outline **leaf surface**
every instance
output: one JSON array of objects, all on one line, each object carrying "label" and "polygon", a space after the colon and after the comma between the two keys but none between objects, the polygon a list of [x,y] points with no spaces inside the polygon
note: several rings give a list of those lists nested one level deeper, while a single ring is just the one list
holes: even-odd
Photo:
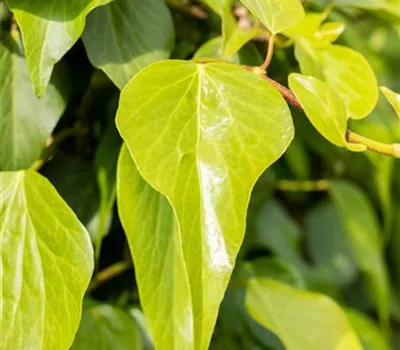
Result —
[{"label": "leaf surface", "polygon": [[299,23],[304,17],[304,11],[300,1],[296,0],[240,0],[250,11],[257,18],[274,34],[279,33]]},{"label": "leaf surface", "polygon": [[88,17],[83,37],[84,43],[90,60],[92,64],[105,72],[118,88],[122,89],[129,79],[141,69],[151,63],[168,57],[172,49],[174,38],[174,30],[172,20],[168,9],[162,0],[115,0],[109,4],[94,10]]},{"label": "leaf surface", "polygon": [[0,172],[1,224],[1,286],[1,341],[0,348],[5,350],[22,349],[45,350],[68,349],[71,345],[80,322],[83,295],[87,287],[93,271],[93,251],[88,233],[72,211],[61,198],[47,179],[32,171]]},{"label": "leaf surface", "polygon": [[381,87],[380,89],[390,104],[393,108],[398,118],[400,119],[400,95],[385,87]]},{"label": "leaf surface", "polygon": [[293,127],[289,109],[280,94],[260,77],[236,65],[224,63],[200,64],[182,61],[166,61],[153,64],[136,75],[123,90],[117,115],[117,126],[143,178],[154,188],[166,197],[173,207],[177,224],[179,243],[185,263],[185,275],[189,284],[192,305],[188,305],[193,315],[193,329],[194,345],[196,349],[207,349],[218,310],[244,234],[246,212],[251,191],[257,179],[265,169],[281,156],[293,138]]},{"label": "leaf surface", "polygon": [[58,0],[39,1],[23,0],[7,0],[7,4],[14,15],[22,33],[23,40],[30,76],[34,86],[36,96],[43,96],[49,83],[54,66],[75,43],[79,38],[83,31],[87,14],[96,7],[104,5],[113,0],[70,0],[66,1]]},{"label": "leaf surface", "polygon": [[248,283],[246,298],[246,307],[251,316],[262,325],[276,334],[284,344],[287,350],[351,349],[356,350],[362,350],[361,345],[342,309],[331,299],[321,294],[312,293],[301,290],[271,279],[258,277],[251,279]]},{"label": "leaf surface", "polygon": [[9,33],[2,29],[0,39],[0,98],[1,102],[0,115],[0,170],[18,170],[30,167],[39,156],[41,151],[66,107],[69,94],[68,80],[63,71],[58,69],[55,73],[46,94],[40,100],[34,95],[30,81],[26,63],[21,46],[19,33],[15,30]]}]

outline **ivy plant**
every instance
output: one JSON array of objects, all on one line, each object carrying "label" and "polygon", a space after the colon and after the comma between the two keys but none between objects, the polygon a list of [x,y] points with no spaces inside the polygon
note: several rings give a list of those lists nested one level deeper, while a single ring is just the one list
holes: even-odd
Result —
[{"label": "ivy plant", "polygon": [[1,304],[0,349],[92,349],[171,350],[266,349],[389,350],[400,346],[400,106],[398,61],[400,57],[400,2],[396,0],[367,1],[281,0],[124,0],[46,1],[7,0],[0,2],[0,202]]}]

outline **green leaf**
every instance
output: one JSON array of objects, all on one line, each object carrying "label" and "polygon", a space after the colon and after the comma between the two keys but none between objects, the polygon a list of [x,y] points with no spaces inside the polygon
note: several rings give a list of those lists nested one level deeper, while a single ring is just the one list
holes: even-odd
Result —
[{"label": "green leaf", "polygon": [[310,76],[305,76],[298,74],[291,74],[289,77],[289,84],[290,88],[294,93],[296,97],[300,102],[304,110],[306,115],[315,128],[329,141],[337,146],[346,147],[351,150],[356,151],[361,151],[366,150],[366,146],[351,144],[346,141],[347,121],[346,108],[344,102],[334,89],[324,82]]},{"label": "green leaf", "polygon": [[387,88],[382,86],[380,89],[381,91],[384,95],[395,111],[399,119],[400,119],[400,94],[398,94]]},{"label": "green leaf", "polygon": [[284,344],[287,350],[348,349],[357,350],[362,348],[359,341],[343,311],[332,299],[321,294],[306,292],[267,278],[254,278],[249,281],[246,297],[246,307],[251,316],[262,325],[276,334]]},{"label": "green leaf", "polygon": [[387,326],[389,311],[389,283],[384,259],[382,238],[376,215],[371,204],[365,194],[354,185],[344,181],[336,181],[332,182],[331,193],[339,211],[348,236],[348,240],[360,269],[366,276],[370,293],[377,307],[378,313],[383,326]]},{"label": "green leaf", "polygon": [[[105,72],[118,88],[122,89],[129,80],[133,76],[141,69],[153,62],[169,57],[174,41],[174,31],[171,17],[166,6],[162,0],[116,0],[111,3],[95,10],[88,16],[85,30],[83,36],[83,40],[90,60],[92,64]],[[101,31],[100,28],[108,28]]]},{"label": "green leaf", "polygon": [[304,11],[300,1],[296,0],[241,0],[241,1],[250,11],[257,18],[274,34],[284,31],[284,30],[294,26],[300,22],[304,17]]},{"label": "green leaf", "polygon": [[1,207],[0,211],[2,247],[1,262],[1,282],[6,288],[1,289],[2,315],[0,348],[5,350],[12,349],[36,349],[41,350],[68,349],[72,342],[80,320],[83,295],[89,283],[93,269],[93,252],[88,233],[72,211],[61,198],[51,184],[42,176],[32,171],[0,172],[0,189]]},{"label": "green leaf", "polygon": [[304,37],[314,37],[316,32],[318,31],[322,23],[326,19],[326,15],[323,13],[307,13],[301,22],[300,22],[295,26],[288,29],[284,31],[284,35],[294,39],[298,39]]},{"label": "green leaf", "polygon": [[128,240],[129,246],[134,262],[141,303],[155,342],[156,348],[169,349],[194,349],[194,335],[192,325],[194,319],[189,280],[187,274],[184,255],[182,250],[180,234],[174,216],[173,211],[166,198],[144,181],[132,160],[127,148],[123,145],[118,163],[117,184],[117,195],[119,215]]},{"label": "green leaf", "polygon": [[94,8],[106,4],[113,0],[70,0],[66,1],[58,0],[40,1],[18,0],[7,0],[7,4],[14,15],[21,30],[30,76],[34,86],[35,94],[40,97],[44,95],[46,89],[51,77],[54,66],[74,44],[82,34],[85,24],[86,15]]},{"label": "green leaf", "polygon": [[326,82],[340,95],[344,102],[346,107],[348,117],[354,119],[361,119],[368,115],[374,108],[378,100],[379,92],[376,78],[369,64],[361,54],[347,47],[327,44],[321,45],[321,41],[317,42],[313,40],[303,39],[296,40],[295,51],[296,57],[299,62],[302,74],[313,76]]},{"label": "green leaf", "polygon": [[[191,303],[186,306],[193,314],[193,345],[197,349],[207,349],[216,318],[218,306],[222,299],[244,234],[246,212],[251,191],[257,179],[266,168],[279,158],[286,149],[293,137],[293,127],[289,109],[281,95],[259,76],[233,64],[221,63],[203,64],[181,61],[164,61],[149,66],[136,75],[123,90],[116,119],[118,128],[143,178],[154,188],[165,196],[173,207],[177,223],[175,247],[183,256],[185,269],[179,275],[186,276],[191,295]],[[153,299],[154,307],[160,308],[158,299]],[[132,215],[130,210],[120,216]],[[186,303],[180,303],[180,311]],[[165,265],[164,259],[160,267]]]},{"label": "green leaf", "polygon": [[81,323],[71,350],[77,350],[100,349],[105,350],[109,349],[128,350],[141,350],[142,348],[140,336],[137,325],[132,317],[126,312],[118,308],[111,305],[97,303],[83,310]]},{"label": "green leaf", "polygon": [[40,100],[33,93],[21,44],[19,33],[15,30],[8,34],[2,27],[0,39],[0,98],[1,102],[0,115],[0,152],[1,156],[0,165],[0,170],[18,170],[30,167],[40,155],[41,151],[66,107],[69,94],[68,78],[61,68],[57,69],[50,84],[48,91]]},{"label": "green leaf", "polygon": [[323,24],[316,33],[316,38],[326,41],[331,43],[337,40],[339,36],[344,32],[345,26],[343,23],[337,22],[330,22]]},{"label": "green leaf", "polygon": [[388,350],[390,349],[384,336],[379,329],[375,323],[367,316],[357,311],[353,310],[347,310],[346,313],[349,320],[360,339],[362,343],[364,350]]}]

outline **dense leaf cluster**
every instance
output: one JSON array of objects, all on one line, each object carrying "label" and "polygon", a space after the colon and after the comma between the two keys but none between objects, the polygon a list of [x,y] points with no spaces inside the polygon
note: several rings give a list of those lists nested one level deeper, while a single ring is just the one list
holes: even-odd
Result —
[{"label": "dense leaf cluster", "polygon": [[400,0],[337,0],[333,3],[322,0],[164,0],[9,0],[0,3],[0,206],[1,302],[0,349],[158,349],[162,350],[275,349],[380,350],[400,348],[400,161],[400,105],[398,64],[400,57]]}]

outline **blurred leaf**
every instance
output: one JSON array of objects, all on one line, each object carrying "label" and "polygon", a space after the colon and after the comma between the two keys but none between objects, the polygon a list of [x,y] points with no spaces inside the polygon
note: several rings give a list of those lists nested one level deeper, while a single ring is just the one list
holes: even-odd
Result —
[{"label": "blurred leaf", "polygon": [[362,191],[354,184],[344,181],[334,181],[331,187],[331,193],[339,211],[348,235],[348,240],[359,266],[361,271],[365,273],[370,292],[372,297],[375,302],[380,319],[384,327],[388,327],[389,311],[389,284],[383,254],[383,249],[382,238],[376,215],[368,199]]},{"label": "blurred leaf", "polygon": [[68,76],[62,70],[60,66],[55,72],[47,93],[40,100],[34,95],[30,81],[18,31],[14,30],[9,34],[6,29],[1,28],[0,45],[0,98],[1,102],[0,117],[1,126],[0,131],[0,170],[16,170],[29,168],[40,155],[41,151],[66,107],[69,94]]},{"label": "blurred leaf", "polygon": [[399,118],[400,120],[400,94],[397,94],[391,90],[385,87],[381,87],[380,89],[383,94],[384,94],[386,98],[393,108],[395,110],[396,114]]},{"label": "blurred leaf", "polygon": [[396,294],[399,304],[400,302],[400,214],[399,216],[400,210],[400,204],[396,204],[394,212],[396,213],[392,232],[388,250],[389,250],[390,271],[394,282],[394,287],[396,291],[395,296]]},{"label": "blurred leaf", "polygon": [[[169,11],[162,0],[117,0],[95,10],[88,16],[87,23],[83,36],[84,43],[90,60],[93,65],[103,70],[120,90],[128,81],[141,69],[151,63],[168,57],[172,49],[174,38],[174,30]],[[107,28],[107,30],[99,30],[99,28]]]},{"label": "blurred leaf", "polygon": [[350,322],[360,339],[365,350],[389,350],[389,347],[383,335],[375,323],[369,318],[365,315],[361,313],[354,310],[347,310],[346,313],[348,318]]},{"label": "blurred leaf", "polygon": [[69,349],[80,321],[83,294],[88,286],[93,269],[92,248],[88,234],[73,212],[60,197],[52,185],[43,176],[30,171],[0,172],[0,191],[1,204],[0,213],[2,246],[1,261],[1,285],[8,286],[1,290],[2,311],[1,328],[1,349],[7,350],[22,349],[44,350]]},{"label": "blurred leaf", "polygon": [[149,328],[145,317],[143,313],[140,309],[136,308],[132,308],[128,311],[135,321],[137,325],[140,330],[141,337],[141,341],[143,345],[143,348],[147,350],[152,350],[153,348],[153,343]]},{"label": "blurred leaf", "polygon": [[347,285],[353,281],[357,275],[358,269],[353,255],[346,239],[346,233],[341,223],[337,210],[331,201],[324,201],[317,206],[308,213],[305,219],[305,229],[307,237],[306,241],[309,255],[312,260],[317,266],[327,268],[330,274],[326,277],[332,276],[336,285]]},{"label": "blurred leaf", "polygon": [[[167,197],[174,209],[179,231],[175,232],[176,251],[171,252],[184,259],[184,267],[178,276],[187,276],[185,287],[190,288],[192,300],[182,304],[196,316],[193,321],[194,342],[189,335],[185,339],[200,349],[207,348],[216,318],[216,311],[225,291],[244,233],[246,211],[252,187],[263,171],[283,154],[293,136],[293,132],[289,109],[280,94],[260,77],[232,64],[218,63],[205,65],[179,61],[163,61],[143,70],[125,88],[122,95],[117,116],[117,125],[143,178],[153,187]],[[132,203],[128,203],[119,216],[132,216]],[[248,119],[245,111],[249,103],[255,108],[252,119]],[[259,141],[254,143],[255,133]],[[164,260],[158,268],[165,266]],[[155,336],[155,343],[161,340]]]},{"label": "blurred leaf", "polygon": [[278,1],[274,0],[266,0],[262,1],[256,0],[240,0],[250,11],[250,12],[262,22],[272,34],[276,34],[296,25],[302,20],[305,14],[300,1],[296,0],[282,0]]},{"label": "blurred leaf", "polygon": [[287,164],[294,176],[298,179],[309,179],[311,174],[311,169],[310,158],[305,147],[300,139],[295,137],[289,147],[284,156]]},{"label": "blurred leaf", "polygon": [[84,28],[86,15],[92,10],[97,7],[106,4],[113,0],[70,0],[65,2],[60,0],[41,1],[7,0],[7,4],[13,13],[21,30],[30,76],[34,86],[35,94],[40,97],[44,95],[52,73],[54,66],[74,44],[78,40],[82,33]]},{"label": "blurred leaf", "polygon": [[337,40],[338,38],[343,32],[345,28],[345,24],[338,22],[330,22],[328,23],[324,23],[319,29],[316,33],[316,37],[319,39],[326,41],[331,42],[331,43]]},{"label": "blurred leaf", "polygon": [[354,50],[347,47],[336,45],[319,45],[314,41],[306,39],[301,39],[296,41],[295,50],[296,58],[299,62],[302,74],[313,76],[324,81],[342,97],[347,109],[346,115],[350,118],[357,119],[363,118],[370,113],[377,103],[379,92],[376,78],[368,62],[361,54]]},{"label": "blurred leaf", "polygon": [[344,102],[334,89],[324,82],[310,76],[309,77],[298,74],[291,74],[289,77],[289,84],[290,88],[294,93],[304,109],[306,115],[315,128],[328,140],[335,145],[347,148],[354,151],[361,151],[366,150],[366,146],[357,144],[351,144],[346,141],[347,119],[348,119]]},{"label": "blurred leaf", "polygon": [[100,198],[99,205],[99,210],[97,224],[97,230],[95,230],[94,238],[95,254],[98,259],[100,253],[101,243],[104,237],[108,232],[112,218],[112,211],[115,200],[116,192],[116,174],[118,157],[121,146],[121,140],[115,126],[114,121],[111,121],[108,125],[96,151],[95,158],[95,165]]},{"label": "blurred leaf", "polygon": [[334,349],[362,349],[358,339],[346,317],[342,309],[331,299],[321,294],[311,293],[297,289],[283,283],[266,278],[254,278],[249,281],[246,297],[246,307],[251,316],[258,322],[275,333],[283,342],[287,350]]},{"label": "blurred leaf", "polygon": [[272,250],[276,254],[293,265],[303,267],[304,265],[300,252],[300,245],[301,235],[299,225],[292,219],[289,216],[282,206],[276,200],[271,200],[264,205],[260,211],[256,222],[257,228],[256,234],[251,243],[251,247],[261,247]]},{"label": "blurred leaf", "polygon": [[126,312],[118,308],[111,305],[97,303],[85,309],[84,307],[80,327],[77,333],[71,350],[77,350],[100,349],[105,350],[109,349],[128,350],[141,350],[142,348],[139,331],[133,318]]}]

